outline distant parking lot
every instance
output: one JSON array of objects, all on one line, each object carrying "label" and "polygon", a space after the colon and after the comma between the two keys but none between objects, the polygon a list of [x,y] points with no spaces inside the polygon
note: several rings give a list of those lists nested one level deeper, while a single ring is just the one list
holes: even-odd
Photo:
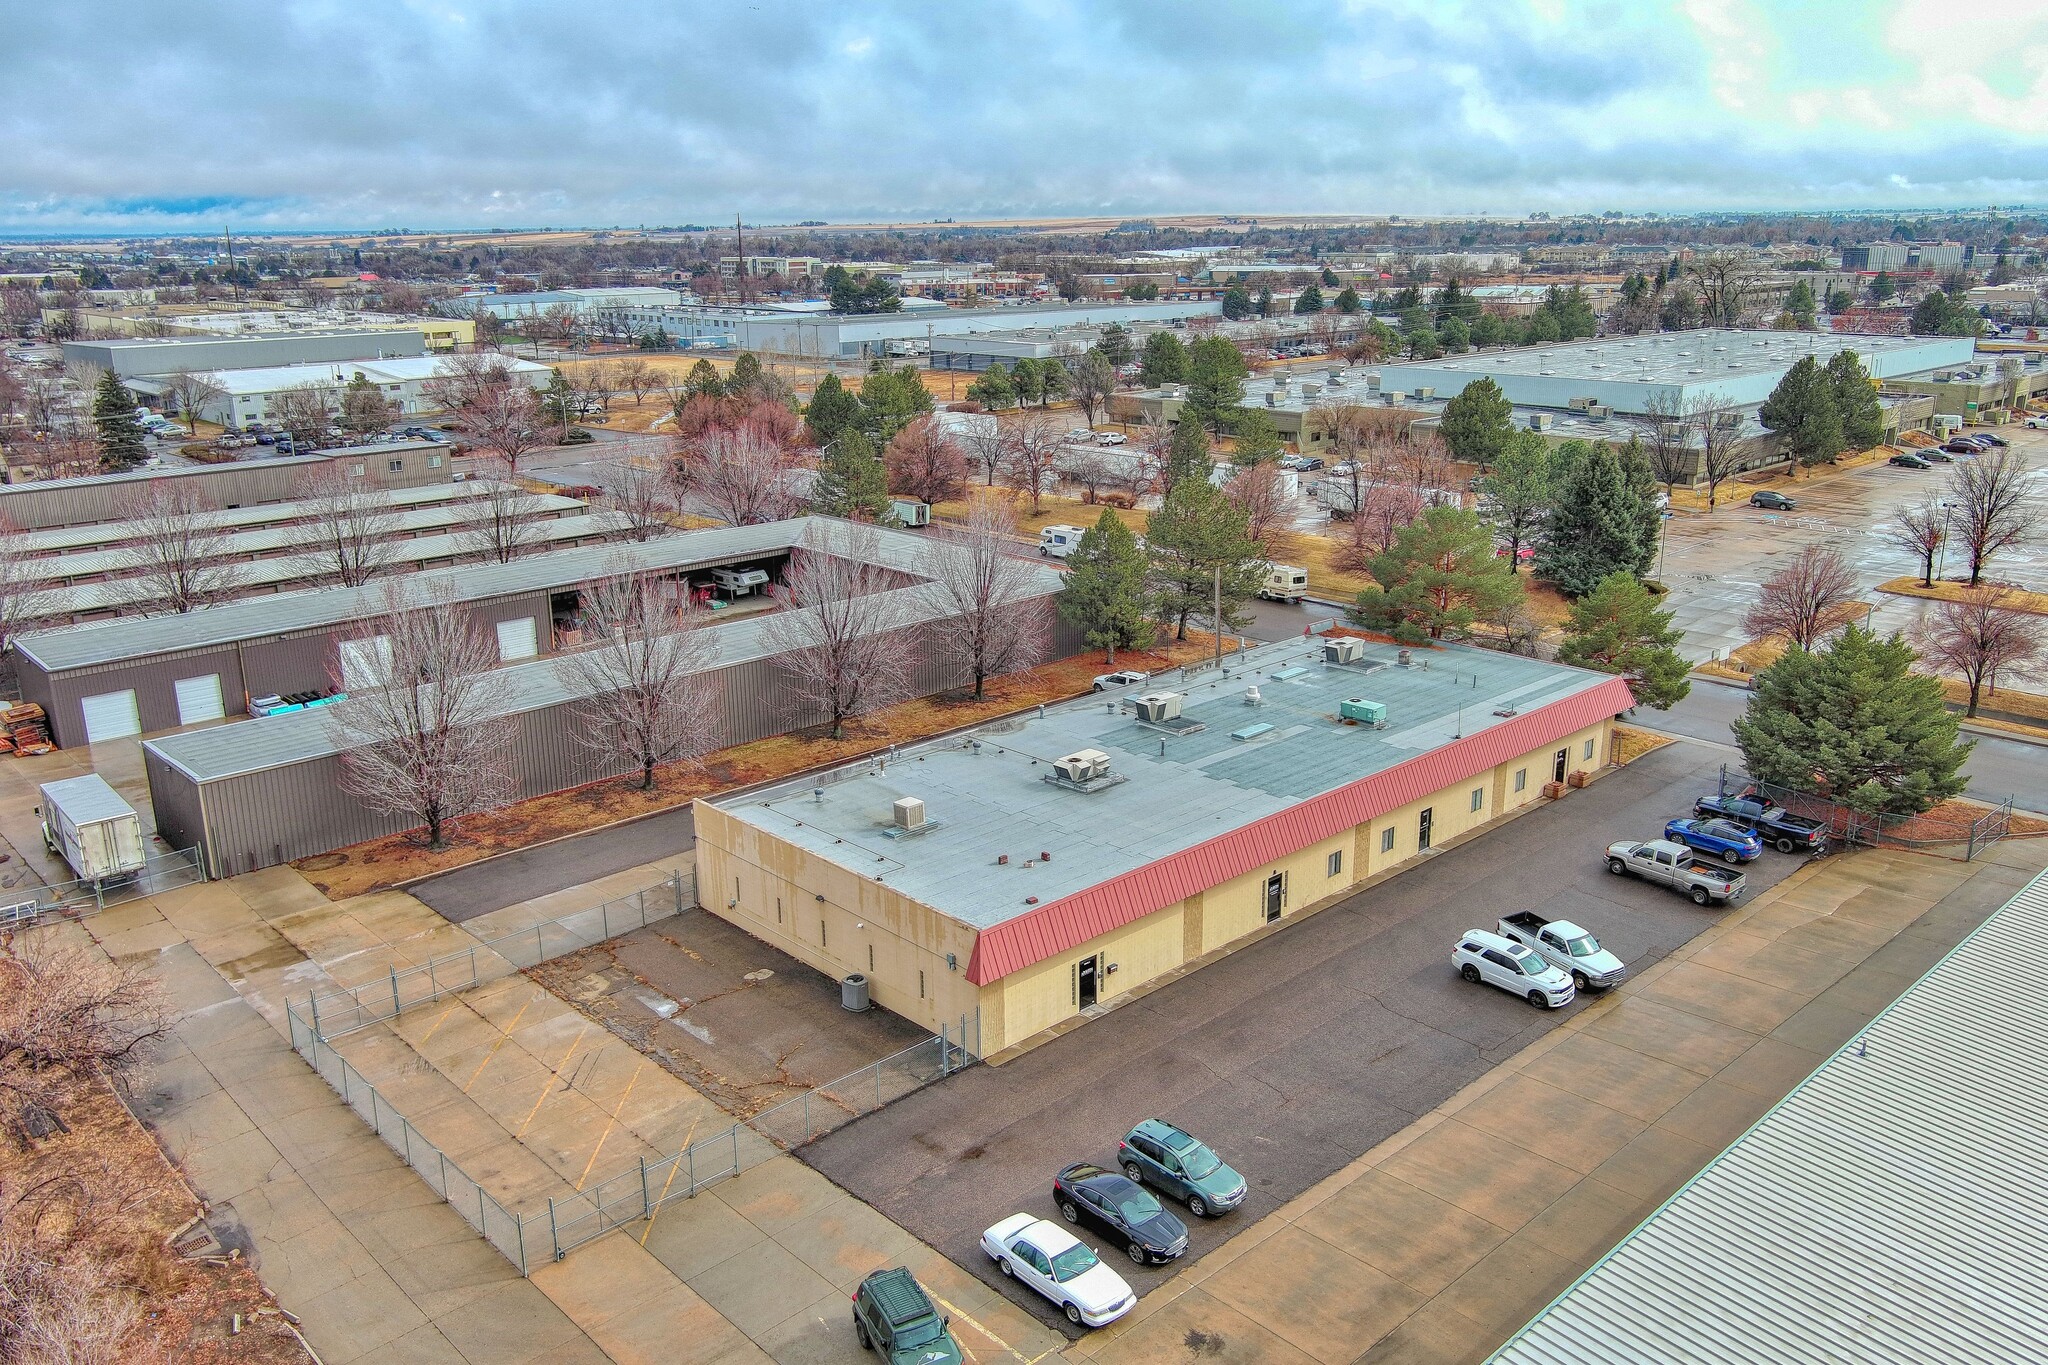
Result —
[{"label": "distant parking lot", "polygon": [[[1058,1217],[1050,1197],[1052,1174],[1073,1160],[1113,1161],[1118,1138],[1144,1117],[1173,1119],[1210,1142],[1249,1179],[1246,1205],[1221,1219],[1193,1224],[1187,1259],[1197,1258],[1397,1131],[1561,1021],[1501,991],[1460,981],[1448,963],[1455,936],[1516,908],[1579,921],[1639,972],[1703,930],[1718,916],[1660,888],[1607,875],[1600,855],[1612,840],[1657,837],[1664,817],[1687,813],[1694,795],[1713,788],[1719,752],[1677,743],[1551,806],[1538,809],[997,1068],[978,1067],[921,1091],[800,1150],[809,1163],[992,1284],[1003,1284],[975,1245],[982,1230],[1012,1211]],[[1751,897],[1797,868],[1799,860],[1769,852],[1749,869]],[[1168,1272],[1137,1269],[1111,1251],[1116,1268],[1143,1294]],[[1007,1284],[1004,1291],[1057,1327],[1065,1323],[1029,1292]]]}]

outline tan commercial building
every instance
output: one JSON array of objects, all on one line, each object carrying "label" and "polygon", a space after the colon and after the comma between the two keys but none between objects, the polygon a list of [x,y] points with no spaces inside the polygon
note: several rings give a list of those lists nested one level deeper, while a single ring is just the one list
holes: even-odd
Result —
[{"label": "tan commercial building", "polygon": [[705,907],[832,977],[863,976],[875,1002],[930,1029],[974,1019],[968,1045],[983,1056],[999,1053],[1309,908],[1541,797],[1545,787],[1609,763],[1613,721],[1633,700],[1619,678],[1463,646],[1409,651],[1353,639],[1308,639],[1261,647],[1218,670],[1142,685],[1117,700],[1098,695],[830,773],[696,804],[698,892]]}]

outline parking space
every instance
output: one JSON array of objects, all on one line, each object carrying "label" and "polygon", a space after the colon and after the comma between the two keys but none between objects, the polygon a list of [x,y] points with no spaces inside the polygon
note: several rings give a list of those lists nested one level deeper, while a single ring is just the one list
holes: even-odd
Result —
[{"label": "parking space", "polygon": [[[977,1067],[853,1123],[800,1151],[809,1163],[990,1283],[1000,1282],[976,1245],[981,1231],[1012,1211],[1057,1217],[1050,1195],[1053,1173],[1072,1160],[1113,1161],[1118,1139],[1140,1118],[1165,1117],[1196,1132],[1246,1175],[1251,1190],[1241,1210],[1193,1226],[1184,1265],[1337,1170],[1568,1018],[1573,1008],[1546,1014],[1496,989],[1463,983],[1448,962],[1457,934],[1519,908],[1580,922],[1638,971],[1690,940],[1721,916],[1656,887],[1607,875],[1600,855],[1611,840],[1650,837],[1713,783],[1720,753],[1680,743],[1654,753],[1551,806],[1539,808],[1105,1015],[999,1068]],[[1750,868],[1751,896],[1796,870],[1800,860],[1769,853]],[[1118,1256],[1115,1263],[1142,1295],[1171,1272],[1137,1269]],[[1053,1324],[1052,1310],[1011,1284],[1004,1291]]]}]

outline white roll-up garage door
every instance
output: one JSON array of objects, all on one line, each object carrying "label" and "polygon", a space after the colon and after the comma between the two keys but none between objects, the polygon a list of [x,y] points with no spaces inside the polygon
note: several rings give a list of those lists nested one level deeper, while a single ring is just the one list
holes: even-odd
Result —
[{"label": "white roll-up garage door", "polygon": [[390,639],[380,635],[362,640],[342,640],[339,646],[339,659],[344,690],[355,691],[380,686],[389,675],[391,663]]},{"label": "white roll-up garage door", "polygon": [[139,734],[141,729],[135,691],[128,690],[85,697],[81,701],[87,741],[91,743]]},{"label": "white roll-up garage door", "polygon": [[193,724],[198,722],[223,719],[225,715],[219,674],[209,674],[175,681],[174,688],[180,724]]},{"label": "white roll-up garage door", "polygon": [[511,661],[537,657],[537,630],[535,618],[525,617],[498,622],[496,627],[502,661]]}]

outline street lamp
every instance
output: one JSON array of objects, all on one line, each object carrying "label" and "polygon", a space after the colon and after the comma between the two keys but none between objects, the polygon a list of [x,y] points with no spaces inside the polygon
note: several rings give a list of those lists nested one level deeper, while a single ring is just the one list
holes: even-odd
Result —
[{"label": "street lamp", "polygon": [[1949,527],[1950,515],[1953,504],[1943,500],[1939,505],[1941,513],[1937,551],[1936,581],[1940,582],[1944,575],[1945,565],[1946,543],[1949,536]]}]

